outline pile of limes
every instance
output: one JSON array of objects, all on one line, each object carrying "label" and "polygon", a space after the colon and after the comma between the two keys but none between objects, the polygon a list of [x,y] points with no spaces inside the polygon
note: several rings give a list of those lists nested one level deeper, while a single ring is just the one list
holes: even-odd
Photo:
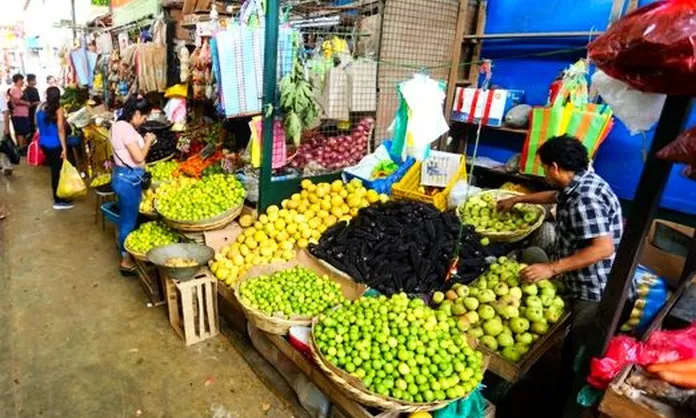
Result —
[{"label": "pile of limes", "polygon": [[145,254],[151,249],[157,247],[176,243],[180,241],[180,236],[162,222],[154,221],[141,224],[139,228],[130,233],[126,239],[125,246],[130,250],[136,253]]},{"label": "pile of limes", "polygon": [[220,174],[216,174],[205,177],[199,181],[170,193],[164,194],[161,198],[157,198],[157,211],[166,218],[179,221],[199,221],[213,217],[242,204],[245,196],[244,186],[232,175]]},{"label": "pile of limes", "polygon": [[403,293],[391,297],[381,296],[375,298],[364,297],[340,307],[321,316],[314,328],[314,337],[320,351],[328,361],[359,379],[370,392],[408,402],[428,402],[452,400],[465,396],[477,388],[483,377],[483,354],[470,347],[456,326],[455,320],[431,309],[420,299],[410,299]]},{"label": "pile of limes", "polygon": [[245,275],[249,268],[255,265],[286,261],[295,257],[297,248],[304,249],[311,243],[317,243],[322,233],[331,226],[342,220],[348,220],[357,214],[358,210],[376,202],[388,200],[388,196],[379,194],[373,190],[367,190],[357,178],[346,184],[339,180],[329,183],[314,184],[306,178],[301,184],[302,190],[281,202],[281,206],[269,206],[264,214],[255,219],[250,215],[240,216],[239,223],[245,229],[234,244],[222,248],[211,268],[216,277],[232,286],[237,280]]},{"label": "pile of limes", "polygon": [[174,173],[178,167],[178,163],[174,161],[163,161],[148,166],[147,170],[152,176],[152,181],[168,181],[172,179]]},{"label": "pile of limes", "polygon": [[240,287],[241,299],[244,304],[260,310],[270,315],[276,315],[280,313],[289,318],[297,316],[306,317],[313,317],[329,308],[345,302],[340,285],[325,275],[321,276],[306,268],[297,266],[286,270],[280,271],[268,276],[261,276],[247,280]]}]

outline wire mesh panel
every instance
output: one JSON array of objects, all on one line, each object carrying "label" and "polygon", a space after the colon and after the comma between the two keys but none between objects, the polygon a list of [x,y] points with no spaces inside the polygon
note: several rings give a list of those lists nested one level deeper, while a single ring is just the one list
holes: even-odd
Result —
[{"label": "wire mesh panel", "polygon": [[379,59],[380,63],[378,74],[378,89],[379,93],[377,115],[376,138],[388,138],[387,131],[399,103],[396,88],[397,84],[411,77],[413,73],[423,69],[434,79],[447,80],[451,61],[451,56],[458,16],[459,0],[383,0],[383,11]]}]

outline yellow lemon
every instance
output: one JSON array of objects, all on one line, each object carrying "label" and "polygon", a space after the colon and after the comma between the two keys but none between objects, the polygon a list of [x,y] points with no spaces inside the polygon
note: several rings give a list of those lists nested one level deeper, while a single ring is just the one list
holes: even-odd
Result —
[{"label": "yellow lemon", "polygon": [[343,189],[339,191],[338,194],[340,197],[345,199],[348,195],[348,191],[344,189]]},{"label": "yellow lemon", "polygon": [[267,240],[267,238],[266,234],[262,231],[257,231],[254,236],[254,237],[257,242],[261,243]]},{"label": "yellow lemon", "polygon": [[262,230],[263,228],[263,224],[259,221],[258,221],[254,223],[254,228],[257,230]]},{"label": "yellow lemon", "polygon": [[301,198],[303,199],[307,199],[309,195],[309,192],[305,190],[302,190],[300,193]]},{"label": "yellow lemon", "polygon": [[291,223],[287,225],[286,232],[290,235],[294,235],[297,231],[297,224],[293,223]]},{"label": "yellow lemon", "polygon": [[239,223],[240,225],[245,228],[251,226],[253,222],[253,219],[250,214],[249,216],[248,214],[241,217],[240,216]]},{"label": "yellow lemon", "polygon": [[333,195],[331,198],[331,203],[334,207],[342,205],[344,203],[343,198],[337,195]]},{"label": "yellow lemon", "polygon": [[304,238],[300,238],[297,243],[299,248],[303,249],[307,247],[308,244],[308,240]]},{"label": "yellow lemon", "polygon": [[286,227],[286,223],[284,219],[277,219],[274,223],[275,228],[278,230],[282,230]]},{"label": "yellow lemon", "polygon": [[331,201],[330,199],[323,199],[320,205],[322,210],[328,211],[330,210],[332,206]]},{"label": "yellow lemon", "polygon": [[331,209],[331,214],[338,218],[340,218],[344,213],[341,206],[336,206]]},{"label": "yellow lemon", "polygon": [[244,230],[244,235],[247,237],[255,236],[253,235],[256,233],[256,229],[255,227],[251,227],[249,228]]},{"label": "yellow lemon", "polygon": [[296,209],[299,205],[298,201],[292,200],[290,202],[289,200],[287,207],[290,209]]},{"label": "yellow lemon", "polygon": [[243,256],[242,255],[239,255],[235,256],[233,261],[234,265],[238,266],[242,266],[243,265],[245,260]]},{"label": "yellow lemon", "polygon": [[308,201],[312,204],[314,204],[318,202],[319,200],[319,198],[316,193],[311,193],[308,197]]},{"label": "yellow lemon", "polygon": [[329,215],[324,221],[324,225],[329,226],[330,226],[334,225],[337,221],[337,217],[333,215]]},{"label": "yellow lemon", "polygon": [[274,205],[270,205],[266,210],[266,213],[269,214],[278,213],[279,211],[279,210],[278,206]]},{"label": "yellow lemon", "polygon": [[269,219],[267,215],[265,214],[263,214],[259,216],[259,221],[260,223],[265,225],[266,224],[269,222]]},{"label": "yellow lemon", "polygon": [[380,194],[379,196],[380,202],[385,203],[389,200],[389,196],[385,194]]},{"label": "yellow lemon", "polygon": [[331,190],[334,192],[340,192],[343,188],[343,182],[340,180],[336,180],[332,183],[331,184]]},{"label": "yellow lemon", "polygon": [[359,197],[354,195],[351,195],[347,197],[346,202],[347,203],[349,207],[354,208],[359,207],[361,201]]},{"label": "yellow lemon", "polygon": [[240,254],[245,257],[246,257],[250,254],[250,250],[249,249],[246,245],[242,245],[240,248]]},{"label": "yellow lemon", "polygon": [[243,243],[246,237],[246,235],[244,234],[240,234],[237,238],[236,242],[237,241],[239,243]]},{"label": "yellow lemon", "polygon": [[327,211],[323,210],[319,210],[318,212],[317,210],[317,217],[320,219],[324,219],[329,216],[329,213]]},{"label": "yellow lemon", "polygon": [[279,218],[279,216],[277,212],[272,213],[268,214],[268,219],[270,223],[272,223],[276,222]]},{"label": "yellow lemon", "polygon": [[378,193],[375,190],[371,189],[367,191],[366,197],[369,203],[375,203],[380,200],[378,199],[380,198]]},{"label": "yellow lemon", "polygon": [[258,246],[258,242],[252,238],[251,238],[247,240],[245,244],[250,250],[253,249],[254,249]]},{"label": "yellow lemon", "polygon": [[281,249],[284,250],[289,250],[293,249],[293,243],[292,243],[288,241],[285,241],[281,243]]},{"label": "yellow lemon", "polygon": [[299,193],[295,193],[291,196],[291,200],[296,202],[300,202],[301,200],[301,195]]},{"label": "yellow lemon", "polygon": [[283,242],[289,238],[289,234],[284,230],[280,230],[275,236],[276,240],[282,243]]},{"label": "yellow lemon", "polygon": [[351,208],[349,214],[350,212],[350,216],[353,217],[357,216],[358,212],[359,212],[359,208]]}]

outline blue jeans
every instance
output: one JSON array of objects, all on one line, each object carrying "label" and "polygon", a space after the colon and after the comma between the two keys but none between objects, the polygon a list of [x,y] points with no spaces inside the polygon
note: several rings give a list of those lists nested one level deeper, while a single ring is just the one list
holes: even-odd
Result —
[{"label": "blue jeans", "polygon": [[139,207],[142,196],[142,189],[141,185],[144,172],[144,168],[130,168],[117,166],[113,169],[112,178],[112,188],[118,197],[120,217],[118,225],[118,244],[122,255],[127,254],[124,247],[125,238],[135,229],[139,214]]}]

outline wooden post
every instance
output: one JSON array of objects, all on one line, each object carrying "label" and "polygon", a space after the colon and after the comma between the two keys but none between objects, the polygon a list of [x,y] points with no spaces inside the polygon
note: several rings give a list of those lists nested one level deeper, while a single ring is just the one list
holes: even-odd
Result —
[{"label": "wooden post", "polygon": [[601,357],[615,332],[620,318],[643,244],[643,240],[659,207],[662,193],[671,172],[672,163],[657,158],[656,153],[676,138],[680,133],[689,110],[690,96],[668,96],[661,114],[650,150],[633,201],[633,209],[630,213],[622,239],[617,251],[615,260],[592,329],[597,331],[588,336],[588,340],[579,372],[575,375],[571,392],[568,397],[563,417],[579,417],[579,406],[576,401],[577,394],[585,384],[585,379],[589,372],[589,360],[594,357]]}]

